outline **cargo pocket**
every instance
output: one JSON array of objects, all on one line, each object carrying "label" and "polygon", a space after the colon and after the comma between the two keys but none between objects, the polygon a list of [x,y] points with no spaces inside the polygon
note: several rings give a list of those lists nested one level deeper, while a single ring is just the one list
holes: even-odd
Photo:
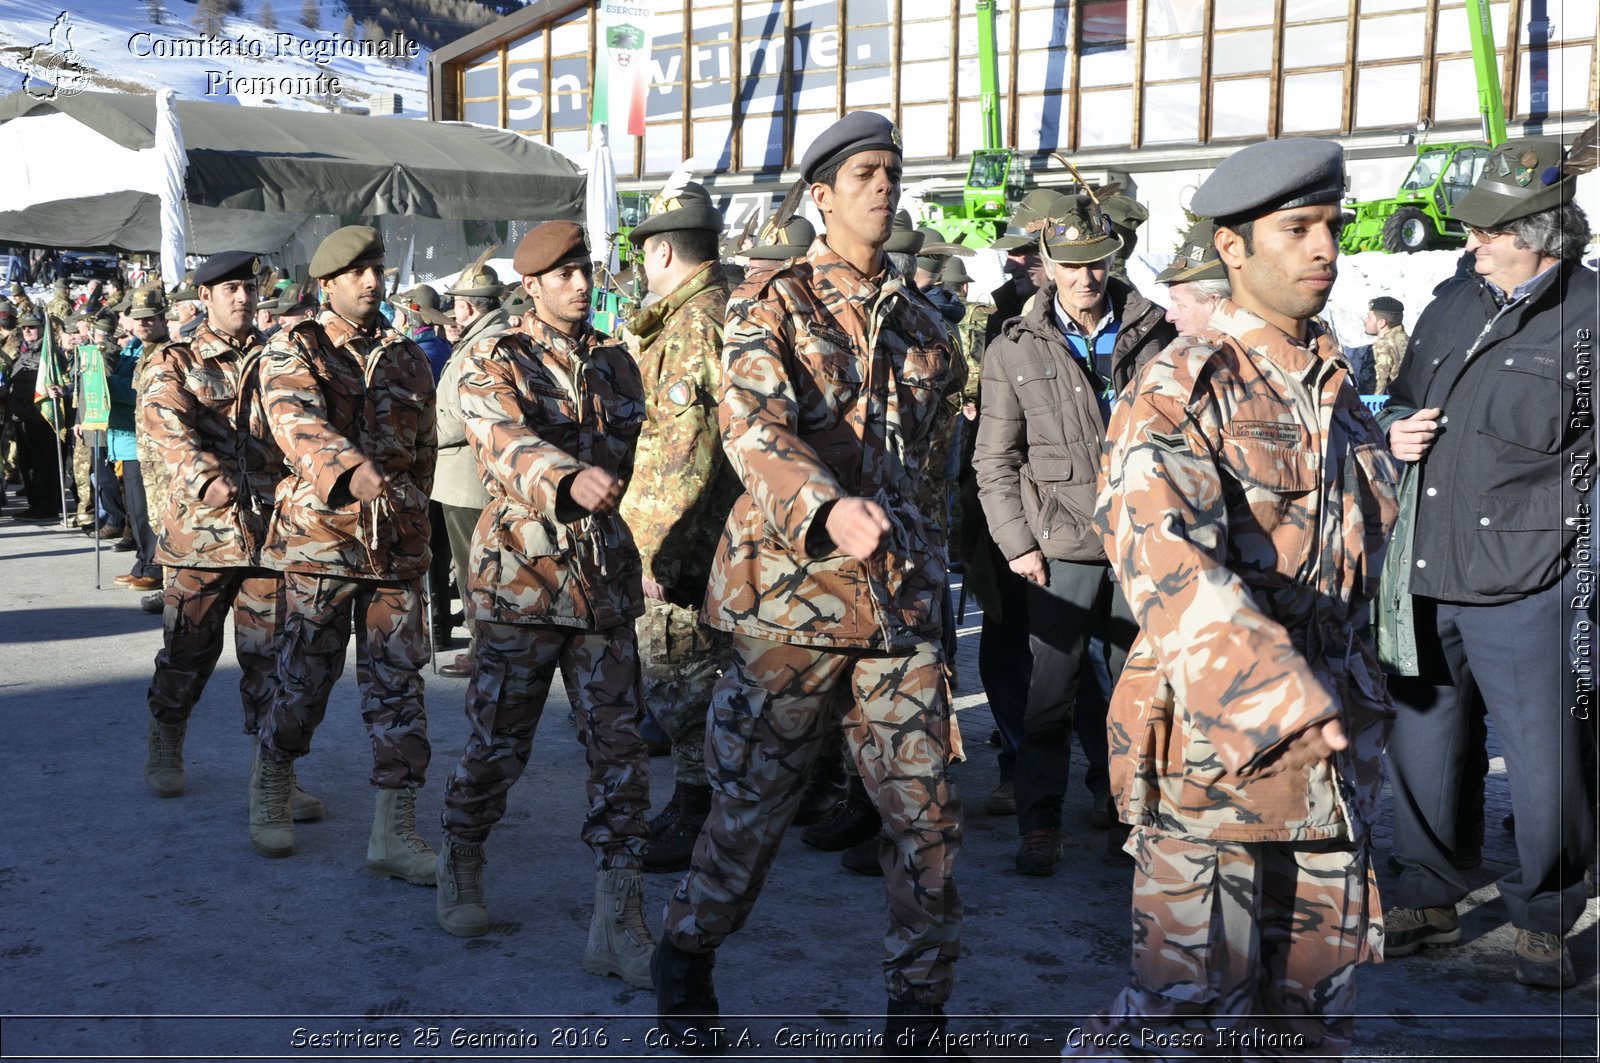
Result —
[{"label": "cargo pocket", "polygon": [[1221,851],[1217,846],[1185,840],[1136,827],[1129,842],[1137,867],[1132,905],[1137,914],[1133,942],[1133,967],[1142,991],[1184,1004],[1202,1006],[1215,1001],[1220,987],[1214,986],[1213,961],[1224,958],[1217,937],[1228,934],[1233,922],[1253,916],[1248,897],[1229,899],[1219,889]]}]

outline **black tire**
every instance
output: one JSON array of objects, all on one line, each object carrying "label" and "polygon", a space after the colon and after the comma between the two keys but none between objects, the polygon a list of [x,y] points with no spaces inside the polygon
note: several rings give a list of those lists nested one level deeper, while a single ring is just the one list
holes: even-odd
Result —
[{"label": "black tire", "polygon": [[1412,253],[1433,248],[1437,235],[1433,221],[1420,209],[1413,207],[1405,207],[1398,210],[1385,221],[1382,236],[1382,245],[1388,253]]}]

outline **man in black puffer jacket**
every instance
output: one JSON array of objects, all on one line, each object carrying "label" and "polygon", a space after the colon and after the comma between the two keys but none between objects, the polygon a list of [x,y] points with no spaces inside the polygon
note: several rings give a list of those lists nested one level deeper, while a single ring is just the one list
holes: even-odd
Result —
[{"label": "man in black puffer jacket", "polygon": [[1057,199],[1040,232],[1040,247],[1051,275],[1024,316],[1011,319],[984,355],[981,417],[974,460],[987,525],[1011,570],[1028,581],[1028,615],[1033,672],[1013,779],[1022,844],[1015,861],[1022,874],[1049,875],[1059,859],[1063,802],[1074,719],[1090,766],[1086,782],[1094,797],[1093,824],[1110,826],[1110,802],[1105,731],[1106,698],[1137,628],[1115,584],[1093,522],[1102,445],[1111,400],[1141,365],[1177,337],[1162,310],[1127,284],[1107,276],[1109,261],[1122,246],[1090,196]]}]

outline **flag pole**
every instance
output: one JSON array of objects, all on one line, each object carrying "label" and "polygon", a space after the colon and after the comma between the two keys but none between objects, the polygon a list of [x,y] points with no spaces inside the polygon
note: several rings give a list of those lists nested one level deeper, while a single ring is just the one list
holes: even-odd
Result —
[{"label": "flag pole", "polygon": [[95,575],[95,590],[102,590],[100,528],[98,493],[98,474],[100,466],[100,446],[97,442],[91,445],[91,462],[90,479],[91,501],[91,535],[94,545]]}]

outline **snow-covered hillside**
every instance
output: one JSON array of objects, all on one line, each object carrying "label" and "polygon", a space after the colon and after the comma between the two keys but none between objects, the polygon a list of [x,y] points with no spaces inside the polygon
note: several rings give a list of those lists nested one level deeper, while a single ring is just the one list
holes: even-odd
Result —
[{"label": "snow-covered hillside", "polygon": [[[25,76],[41,64],[63,71],[62,59],[76,62],[77,68],[66,66],[61,82],[90,90],[149,92],[168,86],[190,100],[326,110],[329,99],[344,106],[370,107],[375,97],[399,93],[405,117],[426,116],[426,49],[416,46],[416,56],[397,66],[381,58],[330,54],[351,50],[341,33],[348,14],[344,4],[331,0],[317,0],[317,29],[303,25],[304,5],[298,0],[244,0],[245,17],[224,17],[221,32],[211,37],[197,29],[197,5],[185,0],[7,0],[0,30],[0,92],[22,89]],[[245,79],[290,79],[267,87]],[[336,77],[341,93],[330,97],[326,89]],[[160,25],[151,15],[160,9]]]}]

